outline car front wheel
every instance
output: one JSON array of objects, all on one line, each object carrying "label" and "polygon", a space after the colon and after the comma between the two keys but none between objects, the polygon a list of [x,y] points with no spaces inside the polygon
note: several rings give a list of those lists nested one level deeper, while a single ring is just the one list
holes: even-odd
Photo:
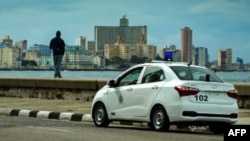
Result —
[{"label": "car front wheel", "polygon": [[93,114],[93,118],[94,124],[98,127],[107,127],[109,125],[110,121],[109,122],[105,106],[103,105],[105,104],[99,103],[94,107]]},{"label": "car front wheel", "polygon": [[169,129],[170,125],[169,119],[165,110],[162,106],[158,106],[156,107],[152,110],[151,117],[151,122],[150,124],[151,128],[157,131],[167,131]]}]

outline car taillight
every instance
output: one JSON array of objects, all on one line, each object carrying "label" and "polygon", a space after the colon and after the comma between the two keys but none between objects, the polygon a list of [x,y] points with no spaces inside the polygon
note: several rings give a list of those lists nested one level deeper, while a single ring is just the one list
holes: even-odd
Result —
[{"label": "car taillight", "polygon": [[191,87],[185,86],[175,86],[175,88],[178,92],[180,97],[186,96],[195,95],[199,92],[199,89]]},{"label": "car taillight", "polygon": [[231,90],[227,92],[227,95],[232,98],[237,99],[238,95],[238,94],[237,90]]}]

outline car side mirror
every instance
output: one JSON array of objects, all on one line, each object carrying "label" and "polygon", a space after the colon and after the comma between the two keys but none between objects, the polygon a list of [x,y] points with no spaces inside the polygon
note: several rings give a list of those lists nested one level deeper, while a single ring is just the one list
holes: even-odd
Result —
[{"label": "car side mirror", "polygon": [[107,85],[111,87],[115,87],[115,81],[113,80],[109,80],[107,83]]}]

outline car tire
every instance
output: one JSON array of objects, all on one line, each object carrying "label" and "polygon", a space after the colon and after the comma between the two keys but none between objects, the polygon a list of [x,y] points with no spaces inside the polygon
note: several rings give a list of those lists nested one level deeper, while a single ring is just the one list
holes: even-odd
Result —
[{"label": "car tire", "polygon": [[229,124],[217,123],[218,124],[213,124],[209,125],[209,130],[215,134],[223,134],[226,130],[228,128]]},{"label": "car tire", "polygon": [[95,105],[93,112],[93,118],[94,124],[98,127],[106,127],[108,126],[110,122],[107,115],[106,109],[104,105],[105,104],[99,103]]},{"label": "car tire", "polygon": [[151,113],[150,122],[150,126],[153,130],[158,131],[165,131],[169,130],[170,124],[168,116],[165,110],[162,106],[157,106],[154,108],[153,109]]}]

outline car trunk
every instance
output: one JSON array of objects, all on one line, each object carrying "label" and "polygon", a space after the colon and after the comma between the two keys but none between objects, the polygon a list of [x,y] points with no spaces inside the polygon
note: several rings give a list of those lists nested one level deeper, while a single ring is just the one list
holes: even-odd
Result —
[{"label": "car trunk", "polygon": [[237,99],[237,92],[234,91],[234,87],[232,85],[224,83],[210,82],[191,82],[184,84],[189,87],[198,89],[199,90],[197,94],[193,95],[190,95],[189,98],[190,102],[199,103],[204,103],[209,104],[207,103],[216,104],[226,105],[229,104],[233,104],[235,100],[235,96]]}]

